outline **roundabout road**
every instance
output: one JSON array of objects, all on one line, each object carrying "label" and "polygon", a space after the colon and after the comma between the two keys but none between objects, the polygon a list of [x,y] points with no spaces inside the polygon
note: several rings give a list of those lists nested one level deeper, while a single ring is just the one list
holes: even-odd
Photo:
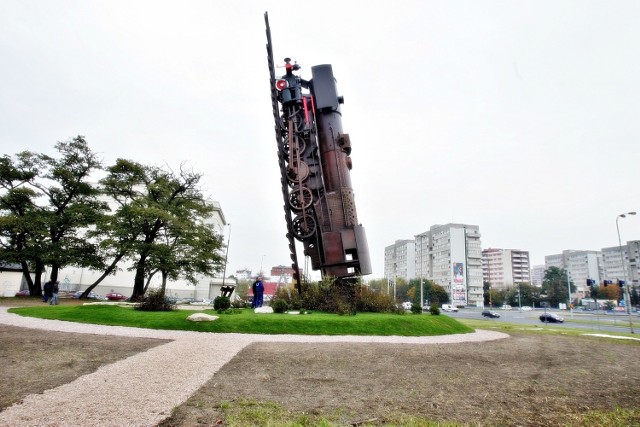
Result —
[{"label": "roundabout road", "polygon": [[[481,309],[477,308],[464,308],[457,312],[443,312],[441,313],[454,318],[462,318],[478,320],[483,320],[487,322],[505,322],[526,325],[551,326],[555,327],[574,328],[592,331],[621,332],[626,333],[630,332],[629,318],[626,313],[602,313],[575,311],[572,313],[562,310],[547,310],[547,312],[557,314],[565,319],[565,323],[543,323],[539,320],[539,316],[544,313],[544,309],[537,309],[533,311],[506,310],[498,309],[493,310],[500,314],[501,318],[486,318],[481,315]],[[636,314],[632,314],[633,328],[635,333],[640,334],[640,317]]]}]

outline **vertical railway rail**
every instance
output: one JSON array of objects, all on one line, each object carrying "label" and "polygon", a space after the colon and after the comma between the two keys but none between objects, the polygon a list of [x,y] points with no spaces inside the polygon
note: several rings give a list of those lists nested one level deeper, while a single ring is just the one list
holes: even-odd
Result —
[{"label": "vertical railway rail", "polygon": [[285,74],[277,79],[268,14],[265,13],[267,49],[271,96],[287,232],[296,285],[300,292],[300,274],[296,249],[296,240],[302,242],[305,255],[310,258],[312,269],[321,271],[323,277],[332,277],[348,283],[353,282],[359,277],[371,273],[370,260],[364,227],[358,223],[350,172],[352,166],[350,137],[342,129],[340,105],[344,102],[338,94],[331,64],[318,65],[311,68],[312,79],[307,81],[294,74],[301,67],[289,58],[284,59]]}]

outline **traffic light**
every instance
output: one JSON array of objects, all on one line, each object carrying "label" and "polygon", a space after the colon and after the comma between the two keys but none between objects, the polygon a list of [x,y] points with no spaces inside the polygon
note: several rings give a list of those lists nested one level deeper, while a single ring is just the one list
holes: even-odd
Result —
[{"label": "traffic light", "polygon": [[610,280],[604,280],[603,282],[603,286],[606,287],[607,287],[607,286],[612,284],[612,281]]},{"label": "traffic light", "polygon": [[587,286],[592,287],[590,286],[595,286],[596,284],[596,283],[595,279],[586,279],[586,282]]},{"label": "traffic light", "polygon": [[623,280],[618,280],[617,282],[618,286],[622,288],[625,285],[625,281]]}]

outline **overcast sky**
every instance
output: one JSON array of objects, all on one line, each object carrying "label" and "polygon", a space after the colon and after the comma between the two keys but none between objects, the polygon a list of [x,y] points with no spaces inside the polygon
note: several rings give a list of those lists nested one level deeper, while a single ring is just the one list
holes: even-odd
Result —
[{"label": "overcast sky", "polygon": [[[220,202],[231,229],[228,273],[245,267],[255,271],[289,262],[268,80],[263,13],[269,11],[276,63],[288,55],[302,65],[301,76],[309,79],[311,65],[331,63],[343,98],[343,127],[352,140],[352,178],[359,220],[366,227],[375,278],[384,276],[384,247],[428,230],[431,225],[455,222],[480,226],[482,246],[529,250],[533,264],[544,264],[544,256],[570,249],[594,250],[617,245],[616,216],[626,211],[640,211],[640,1],[322,1],[113,1],[0,0],[0,146],[4,155],[27,150],[52,154],[55,142],[83,134],[107,166],[119,158],[178,168],[184,162],[203,175],[204,194]],[[622,241],[640,239],[639,215],[619,220]]]}]

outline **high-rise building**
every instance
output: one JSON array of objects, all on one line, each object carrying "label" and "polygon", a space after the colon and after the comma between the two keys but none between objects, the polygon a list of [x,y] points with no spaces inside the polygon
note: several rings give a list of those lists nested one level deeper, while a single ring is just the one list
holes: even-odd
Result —
[{"label": "high-rise building", "polygon": [[416,258],[416,265],[415,269],[418,275],[429,279],[441,286],[449,293],[452,304],[457,305],[477,304],[482,305],[483,299],[482,255],[479,227],[475,225],[457,224],[449,224],[443,225],[434,225],[427,231],[415,236]]},{"label": "high-rise building", "polygon": [[529,252],[515,249],[504,249],[490,248],[482,251],[483,274],[483,281],[488,282],[493,289],[504,289],[512,287],[516,284],[527,283],[531,282],[529,259]]},{"label": "high-rise building", "polygon": [[531,267],[531,282],[534,286],[541,287],[544,280],[545,270],[545,265],[538,265]]},{"label": "high-rise building", "polygon": [[619,279],[624,280],[626,279],[631,286],[638,286],[640,277],[640,239],[633,241],[629,241],[621,247],[617,246],[605,248],[602,248],[603,277],[601,278],[614,281]]},{"label": "high-rise building", "polygon": [[415,272],[415,244],[414,240],[398,240],[392,245],[385,247],[385,265],[384,270],[385,278],[392,281],[398,278],[402,278],[408,281],[416,277]]},{"label": "high-rise building", "polygon": [[587,279],[592,279],[599,283],[603,277],[603,259],[602,252],[598,251],[582,250],[564,250],[561,254],[557,254],[545,256],[545,265],[546,269],[553,267],[561,268],[568,271],[569,279],[575,287],[575,292],[571,294],[573,297],[584,298],[587,293],[588,288],[586,284]]}]

